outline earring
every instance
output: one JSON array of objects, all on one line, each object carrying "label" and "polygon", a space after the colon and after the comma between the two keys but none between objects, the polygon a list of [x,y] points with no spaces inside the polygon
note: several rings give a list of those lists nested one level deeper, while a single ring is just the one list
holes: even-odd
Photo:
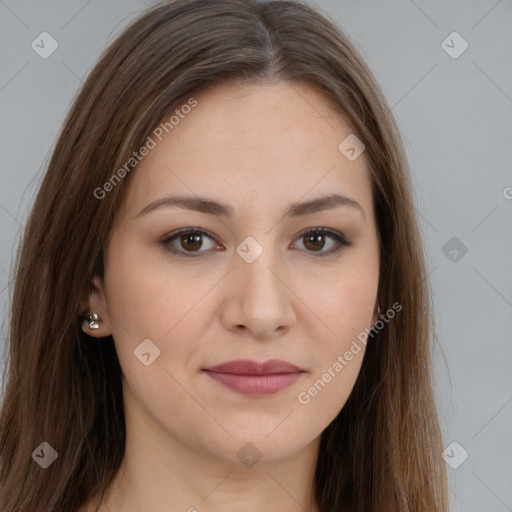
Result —
[{"label": "earring", "polygon": [[[379,329],[376,329],[375,325],[370,328],[369,336],[373,336],[372,337],[377,334],[378,330]],[[380,307],[379,303],[378,306],[378,312],[379,318],[381,313]]]},{"label": "earring", "polygon": [[91,330],[95,330],[99,328],[99,324],[102,320],[100,316],[98,314],[94,313],[89,316],[85,319],[89,322],[89,327]]}]

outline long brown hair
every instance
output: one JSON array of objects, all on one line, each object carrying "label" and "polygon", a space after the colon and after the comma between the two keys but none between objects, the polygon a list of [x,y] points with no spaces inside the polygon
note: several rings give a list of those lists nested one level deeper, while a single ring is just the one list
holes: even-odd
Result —
[{"label": "long brown hair", "polygon": [[[3,398],[0,420],[0,510],[12,512],[74,512],[99,492],[102,499],[122,461],[125,445],[125,423],[122,399],[121,370],[111,336],[95,343],[81,329],[81,300],[90,292],[92,275],[103,277],[102,253],[129,174],[101,200],[92,192],[106,183],[145,142],[159,121],[201,89],[228,79],[264,83],[280,80],[309,83],[325,92],[366,146],[381,253],[378,299],[383,311],[398,301],[403,310],[368,342],[361,370],[348,401],[334,421],[323,431],[315,480],[316,499],[322,512],[349,510],[356,512],[439,512],[448,511],[445,466],[441,457],[442,442],[433,394],[431,352],[433,325],[423,250],[403,146],[390,110],[373,76],[348,39],[327,16],[296,0],[179,0],[155,6],[134,22],[109,46],[84,83],[64,123],[29,218],[17,259],[9,331],[9,358],[5,367]],[[58,453],[57,461],[44,470],[34,462],[31,453],[45,441]]]}]

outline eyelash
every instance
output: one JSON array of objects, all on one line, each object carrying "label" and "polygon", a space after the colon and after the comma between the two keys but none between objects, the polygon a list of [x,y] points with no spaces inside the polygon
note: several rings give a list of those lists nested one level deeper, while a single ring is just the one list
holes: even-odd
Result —
[{"label": "eyelash", "polygon": [[[309,235],[327,235],[336,241],[339,245],[333,249],[324,252],[306,251],[312,253],[319,257],[332,256],[340,252],[347,247],[352,247],[353,243],[345,238],[344,236],[326,228],[312,228],[301,233],[298,238],[303,238]],[[200,228],[184,228],[165,236],[160,242],[168,251],[179,256],[196,258],[194,257],[201,257],[200,252],[209,252],[207,251],[198,251],[197,254],[190,253],[175,249],[171,244],[171,242],[180,236],[186,234],[204,235],[208,238],[215,242],[215,238],[208,232]]]}]

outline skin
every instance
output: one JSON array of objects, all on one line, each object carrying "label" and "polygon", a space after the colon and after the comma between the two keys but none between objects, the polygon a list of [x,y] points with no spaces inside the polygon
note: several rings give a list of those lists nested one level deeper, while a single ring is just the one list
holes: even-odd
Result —
[{"label": "skin", "polygon": [[[337,147],[353,131],[324,95],[309,85],[278,82],[267,85],[224,83],[193,96],[199,103],[142,161],[129,177],[123,201],[106,246],[104,280],[94,277],[95,290],[83,305],[103,318],[98,330],[91,331],[85,321],[82,329],[96,338],[112,334],[123,372],[123,388],[127,430],[126,455],[102,510],[113,512],[186,510],[233,511],[316,511],[312,491],[321,433],[345,405],[360,369],[365,346],[306,406],[297,401],[299,393],[309,389],[350,347],[357,335],[376,322],[379,267],[379,247],[366,154],[350,162]],[[240,395],[208,377],[201,369],[238,358],[286,360],[306,370],[293,386],[266,397]],[[176,193],[209,197],[232,206],[235,213],[232,219],[174,207],[161,207],[137,218],[138,213],[154,200]],[[295,218],[282,217],[289,203],[309,200],[336,192],[358,201],[364,213],[345,205]],[[179,237],[169,244],[179,251],[200,251],[197,258],[174,255],[159,242],[165,235],[184,227],[205,229],[216,238],[201,237],[202,244],[182,244]],[[329,237],[308,246],[304,230],[323,227],[344,234],[354,245],[320,258],[339,243]],[[148,337],[160,349],[160,356],[147,367],[134,355],[134,349]],[[247,263],[235,250],[250,235],[264,250],[252,263]],[[248,441],[263,455],[253,467],[243,465],[236,454]]]}]

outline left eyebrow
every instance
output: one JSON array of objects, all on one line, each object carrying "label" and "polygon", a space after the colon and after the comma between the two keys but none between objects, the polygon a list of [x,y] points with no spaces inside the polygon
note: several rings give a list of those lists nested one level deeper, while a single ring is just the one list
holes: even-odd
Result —
[{"label": "left eyebrow", "polygon": [[[137,214],[136,218],[162,207],[171,207],[175,206],[184,209],[196,211],[207,214],[232,218],[234,214],[234,210],[232,206],[209,198],[194,196],[176,195],[162,198],[150,203]],[[360,212],[365,219],[364,210],[358,202],[351,198],[344,195],[336,194],[327,195],[309,201],[293,203],[286,209],[284,217],[298,217],[342,206],[354,208]]]}]

